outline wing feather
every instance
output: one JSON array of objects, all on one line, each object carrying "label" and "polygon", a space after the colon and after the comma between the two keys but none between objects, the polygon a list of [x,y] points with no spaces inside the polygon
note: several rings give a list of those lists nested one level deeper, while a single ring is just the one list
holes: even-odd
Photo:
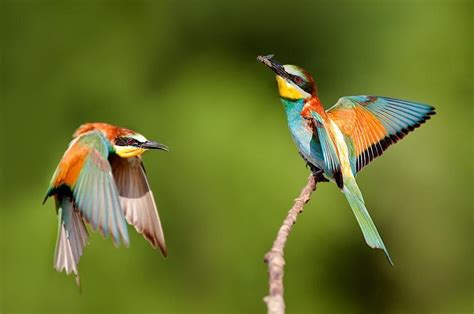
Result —
[{"label": "wing feather", "polygon": [[66,196],[59,196],[55,198],[59,219],[58,235],[54,258],[54,266],[57,271],[65,270],[67,274],[74,273],[77,277],[77,283],[78,281],[78,270],[77,266],[82,255],[83,251],[88,239],[88,234],[82,218],[79,212],[75,209],[72,201]]},{"label": "wing feather", "polygon": [[326,111],[329,117],[335,122],[344,134],[352,140],[354,148],[354,153],[352,157],[355,161],[350,163],[355,165],[354,174],[358,172],[366,165],[375,158],[383,153],[390,145],[394,144],[423,123],[431,117],[435,112],[433,106],[393,98],[376,96],[349,96],[340,98],[336,105]]},{"label": "wing feather", "polygon": [[114,155],[110,160],[120,196],[120,200],[128,223],[134,226],[136,230],[144,236],[154,248],[160,248],[164,256],[168,255],[157,207],[152,192],[150,188],[142,162],[139,157],[134,157],[125,159]]},{"label": "wing feather", "polygon": [[343,185],[342,175],[340,162],[337,149],[331,136],[328,132],[328,129],[326,125],[327,122],[315,111],[311,111],[311,115],[313,122],[313,130],[315,130],[321,144],[323,154],[324,162],[325,167],[324,172],[330,176],[334,178],[338,186],[342,189]]}]

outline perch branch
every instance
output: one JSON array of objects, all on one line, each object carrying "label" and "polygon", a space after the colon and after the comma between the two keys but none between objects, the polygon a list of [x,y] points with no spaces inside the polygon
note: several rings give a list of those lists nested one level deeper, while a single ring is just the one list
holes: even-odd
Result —
[{"label": "perch branch", "polygon": [[293,205],[279,230],[276,238],[270,251],[265,256],[265,261],[268,265],[269,281],[269,295],[264,298],[269,314],[281,314],[285,313],[285,305],[283,296],[284,292],[283,278],[285,261],[284,258],[284,249],[290,232],[297,219],[298,214],[302,213],[305,205],[310,199],[312,192],[316,189],[317,179],[311,174],[306,185],[303,189]]}]

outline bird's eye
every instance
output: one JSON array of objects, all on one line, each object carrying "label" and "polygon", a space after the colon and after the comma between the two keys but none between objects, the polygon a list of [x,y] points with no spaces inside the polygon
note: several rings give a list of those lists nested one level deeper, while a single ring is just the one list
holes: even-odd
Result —
[{"label": "bird's eye", "polygon": [[116,139],[115,144],[116,145],[121,146],[125,146],[126,144],[126,140],[124,138],[120,137]]},{"label": "bird's eye", "polygon": [[115,144],[119,146],[134,146],[137,142],[135,139],[126,137],[121,137],[116,140]]},{"label": "bird's eye", "polygon": [[301,77],[297,76],[296,75],[293,79],[294,82],[298,85],[302,84],[303,83],[303,79]]}]

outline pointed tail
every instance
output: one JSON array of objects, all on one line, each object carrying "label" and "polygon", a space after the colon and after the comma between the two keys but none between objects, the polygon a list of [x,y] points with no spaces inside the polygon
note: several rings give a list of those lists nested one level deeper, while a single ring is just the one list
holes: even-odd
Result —
[{"label": "pointed tail", "polygon": [[81,255],[88,239],[88,234],[82,218],[79,212],[75,210],[72,201],[66,196],[56,196],[56,205],[58,209],[58,216],[59,220],[58,235],[55,252],[54,262],[54,266],[57,271],[65,270],[67,274],[74,273],[76,276],[76,283],[80,287],[78,270],[77,266]]},{"label": "pointed tail", "polygon": [[383,250],[390,264],[393,266],[393,263],[387,250],[378,232],[376,227],[371,218],[366,208],[361,192],[358,187],[354,177],[344,177],[344,184],[343,191],[354,213],[368,245],[373,248],[377,248]]}]

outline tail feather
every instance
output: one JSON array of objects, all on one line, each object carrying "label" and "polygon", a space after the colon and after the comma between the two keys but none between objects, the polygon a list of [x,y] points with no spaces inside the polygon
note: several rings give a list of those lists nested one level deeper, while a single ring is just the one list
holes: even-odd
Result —
[{"label": "tail feather", "polygon": [[393,263],[389,254],[383,242],[381,237],[378,232],[376,227],[371,218],[367,210],[361,193],[354,178],[350,178],[344,177],[344,186],[343,191],[354,213],[368,245],[373,248],[382,249],[384,252],[390,264],[393,266]]},{"label": "tail feather", "polygon": [[79,275],[77,267],[84,248],[87,243],[88,237],[87,229],[79,212],[74,209],[74,205],[68,197],[59,197],[56,201],[59,219],[58,236],[56,246],[54,262],[54,267],[58,272],[65,270],[66,274],[74,273],[76,276],[76,282],[79,287]]}]

